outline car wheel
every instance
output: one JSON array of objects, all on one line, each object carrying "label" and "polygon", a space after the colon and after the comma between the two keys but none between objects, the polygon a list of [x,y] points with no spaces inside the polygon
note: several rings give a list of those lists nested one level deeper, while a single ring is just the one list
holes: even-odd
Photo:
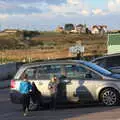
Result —
[{"label": "car wheel", "polygon": [[100,98],[103,104],[107,106],[112,106],[117,104],[118,102],[118,93],[113,89],[109,89],[111,88],[103,90],[100,96]]}]

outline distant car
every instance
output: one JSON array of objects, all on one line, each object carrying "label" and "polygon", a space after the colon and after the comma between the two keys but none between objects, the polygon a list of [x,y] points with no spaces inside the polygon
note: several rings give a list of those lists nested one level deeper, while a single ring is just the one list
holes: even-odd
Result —
[{"label": "distant car", "polygon": [[120,53],[115,53],[117,54],[111,54],[96,58],[91,61],[94,63],[95,63],[100,66],[111,71],[112,72],[116,73],[120,73]]},{"label": "distant car", "polygon": [[[56,75],[59,80],[59,85],[61,85],[62,87],[59,86],[58,91],[57,98],[57,102],[59,103],[70,102],[74,102],[91,101],[99,101],[108,106],[116,105],[119,101],[120,91],[120,74],[114,74],[107,70],[93,63],[84,61],[76,60],[59,60],[55,61],[51,61],[43,62],[32,63],[24,65],[19,69],[14,78],[11,82],[10,98],[13,103],[17,103],[19,100],[19,93],[18,91],[21,80],[20,78],[23,73],[27,74],[28,78],[31,83],[34,83],[37,89],[40,93],[40,95],[39,93],[41,100],[37,103],[41,102],[41,106],[42,105],[46,103],[50,103],[50,92],[48,88],[49,81],[52,74]],[[65,77],[60,77],[63,76],[63,73]]]}]

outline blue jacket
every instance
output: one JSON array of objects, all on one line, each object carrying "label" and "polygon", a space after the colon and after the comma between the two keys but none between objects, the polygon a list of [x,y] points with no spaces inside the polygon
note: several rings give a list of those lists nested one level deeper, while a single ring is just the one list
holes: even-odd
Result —
[{"label": "blue jacket", "polygon": [[32,85],[29,83],[31,82],[24,81],[20,82],[19,90],[21,92],[19,93],[26,94],[30,92],[31,89],[32,91]]}]

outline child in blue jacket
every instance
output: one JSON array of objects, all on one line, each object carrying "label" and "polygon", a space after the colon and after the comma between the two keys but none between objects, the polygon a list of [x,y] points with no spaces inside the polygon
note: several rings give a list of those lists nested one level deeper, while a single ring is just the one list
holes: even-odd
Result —
[{"label": "child in blue jacket", "polygon": [[22,81],[20,83],[19,90],[22,95],[22,104],[24,115],[25,117],[27,115],[29,108],[30,100],[30,96],[29,92],[32,90],[32,86],[30,82],[28,81],[27,76],[26,74],[23,74],[21,78]]}]

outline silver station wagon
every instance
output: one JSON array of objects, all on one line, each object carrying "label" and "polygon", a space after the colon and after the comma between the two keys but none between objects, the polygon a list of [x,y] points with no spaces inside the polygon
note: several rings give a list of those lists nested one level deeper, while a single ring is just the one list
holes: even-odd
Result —
[{"label": "silver station wagon", "polygon": [[109,106],[115,105],[120,102],[119,101],[120,91],[120,75],[118,74],[114,74],[107,70],[93,63],[85,61],[75,60],[58,60],[54,61],[50,60],[52,61],[40,62],[32,63],[23,65],[18,71],[15,76],[11,81],[10,97],[12,102],[15,103],[19,103],[19,91],[18,93],[19,85],[21,80],[20,78],[23,73],[27,74],[29,81],[34,84],[37,90],[40,94],[39,93],[39,98],[37,101],[37,105],[41,104],[42,105],[50,102],[50,90],[49,92],[48,86],[50,79],[51,74],[52,74],[56,75],[59,80],[59,84],[57,97],[57,101],[58,103],[69,102],[78,102],[80,103],[86,101],[98,101],[103,103],[104,105]]}]

